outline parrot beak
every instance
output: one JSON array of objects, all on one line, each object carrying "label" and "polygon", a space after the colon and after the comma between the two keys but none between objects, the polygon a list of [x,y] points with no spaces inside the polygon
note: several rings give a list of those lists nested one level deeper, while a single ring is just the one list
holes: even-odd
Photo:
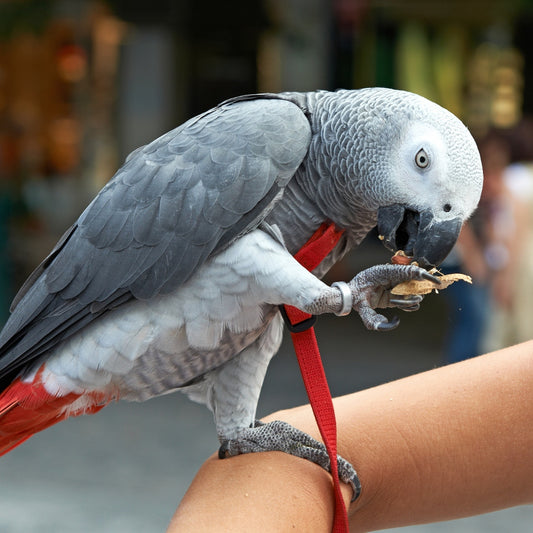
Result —
[{"label": "parrot beak", "polygon": [[462,220],[458,218],[441,221],[436,221],[430,209],[419,212],[409,209],[399,204],[382,207],[378,209],[378,229],[379,237],[386,248],[394,252],[401,250],[421,266],[428,269],[439,265],[447,256],[457,241],[462,225]]}]

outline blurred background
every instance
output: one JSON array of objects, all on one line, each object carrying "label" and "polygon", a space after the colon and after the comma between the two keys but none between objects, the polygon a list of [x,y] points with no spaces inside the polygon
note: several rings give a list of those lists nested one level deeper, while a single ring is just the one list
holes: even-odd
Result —
[{"label": "blurred background", "polygon": [[[474,286],[461,285],[425,299],[422,312],[403,316],[401,328],[387,335],[365,332],[356,317],[320,320],[317,332],[333,394],[343,394],[531,338],[528,303],[533,277],[533,245],[531,207],[533,200],[533,40],[533,2],[527,0],[215,0],[0,0],[0,322],[4,321],[16,289],[119,166],[129,152],[228,97],[252,92],[385,86],[414,91],[446,107],[466,122],[479,144],[487,180],[479,210],[464,229],[459,243],[442,269],[470,273],[474,278]],[[108,407],[97,416],[68,421],[37,436],[0,460],[0,532],[163,531],[195,471],[217,444],[210,413],[177,394],[138,405],[119,404]],[[261,414],[307,401],[290,346],[285,343],[268,374],[259,409]],[[522,507],[477,518],[409,529],[418,531],[531,531],[533,509]],[[360,249],[329,274],[332,279],[349,279],[361,268],[390,259],[372,234]]]}]

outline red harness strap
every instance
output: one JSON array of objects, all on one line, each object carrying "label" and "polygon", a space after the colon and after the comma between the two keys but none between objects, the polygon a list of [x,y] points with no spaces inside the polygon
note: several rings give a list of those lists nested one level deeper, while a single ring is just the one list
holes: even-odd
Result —
[{"label": "red harness strap", "polygon": [[[349,532],[347,514],[341,492],[337,466],[337,436],[335,415],[331,395],[323,367],[313,327],[316,317],[291,306],[284,306],[286,319],[292,338],[304,383],[315,418],[330,459],[334,487],[335,501],[335,517],[332,531],[336,533]],[[324,223],[295,256],[299,263],[310,271],[314,270],[336,245],[343,233],[335,228],[333,223]]]}]

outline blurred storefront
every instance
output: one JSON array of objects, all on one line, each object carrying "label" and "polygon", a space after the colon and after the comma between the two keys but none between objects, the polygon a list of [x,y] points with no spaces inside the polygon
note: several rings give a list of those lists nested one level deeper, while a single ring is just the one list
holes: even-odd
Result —
[{"label": "blurred storefront", "polygon": [[45,255],[62,231],[67,228],[90,198],[108,180],[128,152],[192,116],[233,95],[257,91],[305,90],[380,85],[406,89],[425,95],[455,112],[478,134],[492,125],[510,127],[533,109],[533,48],[528,42],[533,13],[528,2],[516,0],[262,0],[205,1],[177,0],[4,0],[0,2],[0,249],[0,309],[5,309],[14,285]]},{"label": "blurred storefront", "polygon": [[3,207],[0,211],[2,258],[0,262],[0,311],[2,319],[14,288],[48,252],[59,235],[72,223],[96,188],[109,178],[109,171],[117,162],[114,129],[119,47],[122,37],[123,23],[114,17],[105,5],[98,2],[62,2],[34,0],[0,1],[0,191]]},{"label": "blurred storefront", "polygon": [[505,2],[500,0],[472,0],[465,2],[457,0],[439,0],[431,2],[416,0],[369,0],[365,1],[337,0],[336,5],[338,55],[340,59],[338,73],[341,83],[356,86],[391,86],[415,92],[441,104],[462,118],[477,136],[491,127],[511,127],[520,120],[525,106],[529,109],[533,104],[533,90],[527,100],[526,74],[529,80],[531,67],[528,62],[533,51],[524,34],[533,21],[528,2],[517,0]]}]

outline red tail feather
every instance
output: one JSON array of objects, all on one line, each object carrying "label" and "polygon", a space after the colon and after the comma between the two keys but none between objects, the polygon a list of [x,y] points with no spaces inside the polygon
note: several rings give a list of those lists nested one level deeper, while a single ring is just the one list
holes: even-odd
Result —
[{"label": "red tail feather", "polygon": [[84,414],[92,414],[97,412],[113,399],[103,393],[89,392],[81,394],[71,393],[61,396],[52,395],[47,392],[40,378],[43,370],[42,366],[32,382],[25,382],[17,379],[6,389],[0,395],[0,456],[10,451],[36,433],[48,427],[69,417]]}]

